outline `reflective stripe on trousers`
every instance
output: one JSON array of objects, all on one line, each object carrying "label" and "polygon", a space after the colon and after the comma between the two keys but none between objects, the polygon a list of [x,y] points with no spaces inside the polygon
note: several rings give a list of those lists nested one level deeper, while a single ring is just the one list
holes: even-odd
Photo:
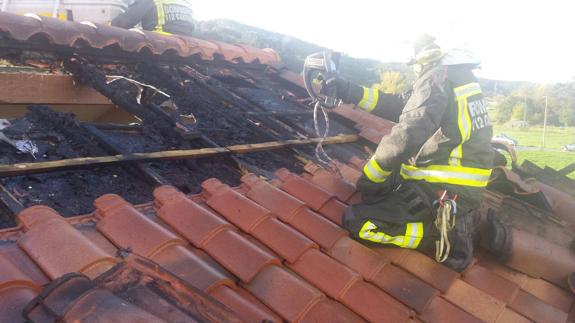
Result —
[{"label": "reflective stripe on trousers", "polygon": [[375,157],[372,157],[366,164],[363,169],[364,174],[369,178],[369,180],[375,183],[383,183],[390,176],[392,172],[388,171],[382,169],[377,162],[376,163]]},{"label": "reflective stripe on trousers", "polygon": [[375,108],[378,102],[379,98],[379,91],[376,89],[363,87],[364,93],[362,99],[358,104],[359,107],[364,110],[368,112],[372,112]]},{"label": "reflective stripe on trousers", "polygon": [[488,184],[492,171],[491,169],[484,169],[460,166],[439,165],[435,165],[424,167],[418,167],[403,164],[401,168],[401,175],[404,180],[423,180],[430,183],[441,183],[466,186],[475,187],[484,187]]},{"label": "reflective stripe on trousers", "polygon": [[452,166],[461,166],[461,161],[463,157],[463,144],[471,139],[472,123],[469,113],[468,104],[468,99],[471,97],[482,93],[479,83],[474,82],[455,88],[454,89],[455,99],[457,103],[457,116],[458,128],[460,132],[461,140],[460,144],[454,148],[450,155],[449,164]]},{"label": "reflective stripe on trousers", "polygon": [[401,248],[412,249],[417,249],[423,237],[424,231],[423,222],[413,223],[407,223],[406,228],[405,235],[393,236],[388,235],[383,232],[377,231],[377,226],[369,220],[363,226],[359,233],[359,238],[376,243],[383,244],[391,244]]}]

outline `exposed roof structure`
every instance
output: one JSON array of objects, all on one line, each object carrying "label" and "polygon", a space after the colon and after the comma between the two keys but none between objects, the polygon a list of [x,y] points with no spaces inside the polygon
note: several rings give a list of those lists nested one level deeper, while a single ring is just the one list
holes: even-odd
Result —
[{"label": "exposed roof structure", "polygon": [[[154,162],[53,172],[44,174],[0,178],[0,199],[9,212],[3,218],[14,220],[0,232],[0,322],[64,320],[142,321],[351,322],[575,322],[575,297],[569,289],[567,276],[575,270],[575,256],[570,246],[573,236],[573,217],[568,211],[573,195],[544,186],[537,180],[524,181],[516,174],[505,169],[486,195],[485,212],[490,210],[509,218],[515,227],[511,260],[502,265],[483,249],[479,249],[471,266],[461,275],[440,264],[427,255],[410,250],[369,248],[354,240],[342,227],[342,217],[347,206],[362,200],[354,186],[369,153],[394,124],[345,105],[332,115],[332,134],[359,133],[361,141],[326,148],[336,160],[337,171],[319,165],[312,147],[184,161]],[[89,93],[98,104],[108,100],[142,121],[136,125],[86,123],[44,107],[33,106],[27,115],[12,119],[16,134],[23,133],[39,143],[39,161],[129,153],[213,147],[313,136],[312,121],[298,74],[283,69],[275,52],[182,37],[170,37],[108,27],[0,14],[0,57],[37,66],[39,61],[59,66],[45,75],[72,78],[96,90]],[[154,86],[170,94],[179,114],[163,111],[165,98],[148,97],[128,83],[106,83],[105,75],[118,74]],[[184,112],[194,115],[202,138],[188,139]],[[31,156],[6,152],[2,163],[34,162]],[[135,55],[155,55],[162,66],[139,62]],[[28,51],[51,54],[29,57]],[[525,215],[525,207],[536,214]]]}]

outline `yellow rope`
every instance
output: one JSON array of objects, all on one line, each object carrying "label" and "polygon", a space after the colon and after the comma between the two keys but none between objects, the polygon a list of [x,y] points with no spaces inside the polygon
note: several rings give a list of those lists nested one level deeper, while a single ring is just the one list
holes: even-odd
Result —
[{"label": "yellow rope", "polygon": [[455,216],[452,212],[452,205],[450,201],[446,201],[443,205],[439,207],[437,213],[437,217],[435,221],[435,227],[439,230],[440,234],[440,240],[436,242],[436,254],[435,258],[437,262],[442,263],[446,261],[449,256],[451,247],[450,242],[448,237],[448,233],[455,227]]}]

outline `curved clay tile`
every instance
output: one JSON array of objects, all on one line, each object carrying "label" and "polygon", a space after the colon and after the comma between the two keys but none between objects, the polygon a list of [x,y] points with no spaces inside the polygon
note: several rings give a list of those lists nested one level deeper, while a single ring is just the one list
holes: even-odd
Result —
[{"label": "curved clay tile", "polygon": [[267,65],[278,64],[281,60],[279,56],[273,49],[259,49],[243,45],[237,45],[220,42],[203,40],[177,35],[164,35],[148,31],[128,30],[111,26],[86,22],[70,22],[48,17],[30,16],[22,16],[4,12],[0,12],[0,31],[7,33],[10,37],[17,41],[26,42],[41,35],[52,45],[57,45],[75,47],[78,43],[96,49],[101,49],[111,46],[117,46],[126,52],[140,53],[148,51],[152,54],[160,56],[165,55],[174,55],[184,58],[199,55],[204,60],[213,60],[216,54],[231,62],[258,63]]}]

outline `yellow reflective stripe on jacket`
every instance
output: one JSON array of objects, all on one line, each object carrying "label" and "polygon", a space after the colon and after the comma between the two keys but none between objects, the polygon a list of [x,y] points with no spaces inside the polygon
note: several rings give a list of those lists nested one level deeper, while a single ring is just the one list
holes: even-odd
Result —
[{"label": "yellow reflective stripe on jacket", "polygon": [[175,5],[186,6],[188,3],[184,0],[153,0],[156,7],[157,17],[156,25],[153,31],[164,35],[172,35],[172,34],[164,31],[163,28],[166,23],[166,18],[164,5]]},{"label": "yellow reflective stripe on jacket", "polygon": [[403,164],[400,173],[403,179],[410,180],[423,180],[430,183],[441,183],[474,187],[483,187],[487,186],[492,170],[460,166],[439,165],[435,165],[424,167],[417,167]]},{"label": "yellow reflective stripe on jacket", "polygon": [[154,1],[156,8],[157,16],[157,20],[156,25],[154,29],[155,32],[164,33],[163,28],[166,22],[166,18],[164,8],[165,1],[161,0],[154,0]]},{"label": "yellow reflective stripe on jacket", "polygon": [[362,99],[358,104],[359,107],[364,110],[368,112],[372,112],[375,108],[378,102],[379,98],[379,91],[376,89],[363,87],[364,93]]},{"label": "yellow reflective stripe on jacket", "polygon": [[458,146],[454,148],[450,156],[449,164],[453,166],[461,166],[461,161],[463,157],[463,144],[471,139],[472,123],[468,107],[468,101],[469,97],[482,93],[479,83],[475,83],[471,83],[455,88],[454,90],[458,113],[457,114],[458,127],[460,132],[461,141]]},{"label": "yellow reflective stripe on jacket", "polygon": [[376,183],[384,183],[387,178],[392,173],[389,171],[383,170],[376,161],[374,157],[372,157],[366,164],[363,169],[364,174],[373,182]]},{"label": "yellow reflective stripe on jacket", "polygon": [[407,223],[406,228],[405,235],[395,236],[391,236],[381,232],[375,232],[377,226],[369,220],[363,226],[359,233],[359,238],[376,243],[383,244],[392,244],[399,247],[409,249],[416,249],[419,245],[423,237],[424,231],[422,222],[414,223]]}]

